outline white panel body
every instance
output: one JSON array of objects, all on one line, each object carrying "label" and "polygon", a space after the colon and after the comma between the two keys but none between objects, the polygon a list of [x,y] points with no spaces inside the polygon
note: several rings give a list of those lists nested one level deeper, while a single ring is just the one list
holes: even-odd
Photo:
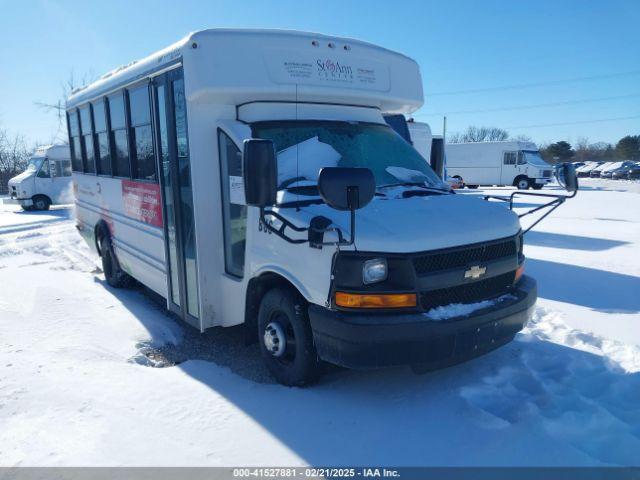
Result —
[{"label": "white panel body", "polygon": [[544,166],[530,164],[516,165],[504,165],[504,152],[537,151],[537,146],[531,142],[505,141],[500,142],[454,143],[446,145],[447,163],[447,172],[450,177],[460,176],[466,184],[477,185],[512,185],[517,177],[523,175],[531,179],[543,178],[542,171],[551,169],[550,165]]}]

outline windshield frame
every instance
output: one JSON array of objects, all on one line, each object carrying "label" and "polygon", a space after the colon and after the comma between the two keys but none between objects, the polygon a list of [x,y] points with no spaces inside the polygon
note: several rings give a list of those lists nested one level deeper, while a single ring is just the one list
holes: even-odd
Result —
[{"label": "windshield frame", "polygon": [[[378,129],[384,129],[406,145],[413,155],[419,158],[422,171],[416,170],[425,179],[423,185],[413,184],[407,180],[403,180],[387,170],[388,167],[396,167],[410,169],[389,163],[385,168],[383,163],[379,168],[384,168],[386,174],[396,178],[392,185],[405,185],[407,189],[423,186],[428,189],[437,190],[443,193],[450,193],[450,188],[432,169],[429,161],[422,156],[416,149],[387,124],[380,122],[345,120],[291,119],[284,120],[262,120],[249,123],[253,138],[274,139],[264,132],[270,128],[277,129],[286,129],[289,125],[293,130],[297,127],[301,128],[344,127],[354,126],[363,127],[374,127]],[[318,194],[309,195],[297,193],[292,193],[286,196],[295,196],[299,201],[280,200],[281,192],[289,192],[293,189],[299,192],[298,182],[306,184],[311,187],[308,183],[316,180],[301,179],[280,187],[289,182],[285,181],[278,185],[278,206],[291,205],[301,203],[323,203]],[[381,183],[376,186],[376,196],[386,196],[384,188],[391,184]],[[313,136],[292,145],[285,146],[276,153],[282,152],[294,146],[319,137]],[[323,142],[318,139],[321,143],[333,148],[330,143]],[[341,155],[340,159],[344,158],[341,153],[335,150]],[[274,145],[277,151],[279,145]],[[354,167],[366,165],[351,165]],[[339,165],[348,167],[350,165]]]},{"label": "windshield frame", "polygon": [[[525,158],[526,163],[539,167],[544,167],[551,166],[543,159],[539,150],[521,150]],[[531,156],[536,157],[540,159],[542,163],[535,162],[529,160]]]},{"label": "windshield frame", "polygon": [[34,156],[29,159],[27,166],[25,169],[25,173],[26,172],[37,174],[40,170],[41,169],[44,162],[47,158],[46,156],[37,156],[39,157]]}]

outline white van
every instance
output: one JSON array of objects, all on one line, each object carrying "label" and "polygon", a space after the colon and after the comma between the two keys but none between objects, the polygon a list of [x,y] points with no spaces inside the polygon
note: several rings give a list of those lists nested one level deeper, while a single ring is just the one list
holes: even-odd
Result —
[{"label": "white van", "polygon": [[[301,386],[318,377],[322,360],[355,369],[407,364],[433,369],[476,357],[510,341],[531,316],[536,299],[536,282],[525,275],[522,233],[518,217],[503,204],[452,193],[417,152],[385,123],[382,112],[409,114],[423,105],[422,83],[418,65],[409,57],[360,41],[304,32],[220,29],[200,31],[144,59],[109,74],[72,94],[66,103],[74,173],[78,230],[101,256],[106,280],[112,286],[126,285],[131,276],[167,299],[167,309],[200,330],[244,324],[247,341],[258,341],[265,363],[279,383]],[[465,229],[450,229],[452,221]]]},{"label": "white van", "polygon": [[24,210],[47,210],[53,204],[61,204],[73,202],[72,183],[72,175],[69,145],[51,145],[39,147],[33,154],[25,171],[9,180],[8,185],[10,197],[19,203]]},{"label": "white van", "polygon": [[447,164],[449,176],[460,178],[469,188],[476,188],[480,185],[515,186],[519,189],[540,189],[546,184],[552,181],[553,167],[543,160],[536,145],[530,142],[512,141],[456,143],[447,144]]}]

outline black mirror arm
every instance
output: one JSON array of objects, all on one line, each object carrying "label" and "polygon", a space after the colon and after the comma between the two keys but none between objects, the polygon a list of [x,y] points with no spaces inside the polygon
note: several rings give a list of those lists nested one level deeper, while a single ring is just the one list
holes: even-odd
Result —
[{"label": "black mirror arm", "polygon": [[[293,244],[300,244],[309,242],[309,239],[293,239],[286,234],[285,229],[289,228],[297,232],[308,232],[311,227],[299,227],[295,225],[278,213],[271,210],[265,210],[265,208],[260,208],[260,220],[264,228],[286,241]],[[352,231],[350,240],[346,241],[342,232],[338,227],[329,227],[322,229],[313,229],[320,233],[335,232],[338,236],[338,242],[319,242],[315,245],[336,246],[345,246],[354,244],[355,212],[353,209],[351,212],[351,225]],[[270,223],[266,221],[266,217],[271,217],[275,218],[281,222],[280,228],[276,228]]]},{"label": "black mirror arm", "polygon": [[[297,232],[305,232],[309,229],[305,227],[298,227],[281,215],[271,210],[266,211],[264,207],[260,207],[260,221],[265,229],[275,234],[286,241],[293,244],[299,244],[306,243],[308,239],[294,239],[288,236],[285,232],[286,228],[289,228]],[[274,217],[282,223],[279,228],[273,227],[266,219],[266,217]]]},{"label": "black mirror arm", "polygon": [[[549,207],[549,210],[547,211],[531,225],[523,231],[523,235],[528,232],[567,200],[576,197],[578,189],[576,189],[569,195],[559,195],[547,194],[532,192],[513,192],[508,200],[510,209],[513,210],[513,200],[516,195],[523,195],[552,198],[552,200],[546,203],[533,208],[523,213],[518,215],[519,219],[523,217]],[[503,197],[501,200],[507,201]],[[488,197],[484,198],[488,200]]]}]

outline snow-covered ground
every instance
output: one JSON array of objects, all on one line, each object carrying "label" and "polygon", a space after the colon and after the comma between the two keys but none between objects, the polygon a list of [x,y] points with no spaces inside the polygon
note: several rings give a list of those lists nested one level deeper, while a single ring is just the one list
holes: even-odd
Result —
[{"label": "snow-covered ground", "polygon": [[[424,375],[414,375],[407,367],[364,372],[333,369],[312,389],[287,388],[272,383],[262,367],[256,348],[244,347],[239,329],[215,330],[202,335],[168,317],[159,306],[139,290],[113,290],[105,284],[94,257],[75,231],[71,210],[59,207],[47,213],[23,212],[13,205],[0,205],[0,465],[368,465],[640,465],[640,184],[586,179],[579,194],[526,236],[527,271],[538,279],[540,299],[534,320],[511,344],[474,361]],[[507,188],[463,193],[510,193]],[[167,358],[178,365],[160,369]],[[520,208],[537,201],[523,197]]]}]

